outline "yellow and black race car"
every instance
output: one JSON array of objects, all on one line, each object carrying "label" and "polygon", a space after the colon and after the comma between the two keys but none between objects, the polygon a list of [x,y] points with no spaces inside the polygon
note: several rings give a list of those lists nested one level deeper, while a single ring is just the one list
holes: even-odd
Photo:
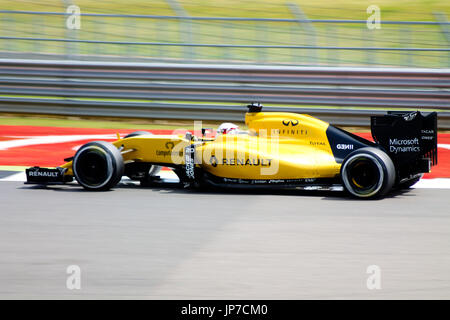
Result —
[{"label": "yellow and black race car", "polygon": [[435,112],[424,114],[417,112],[389,112],[385,115],[371,117],[372,142],[333,126],[316,118],[304,114],[273,112],[262,112],[261,104],[251,104],[244,118],[249,131],[232,134],[219,134],[214,138],[208,138],[203,134],[198,137],[188,133],[184,135],[152,135],[147,132],[135,132],[112,143],[96,141],[85,144],[61,166],[53,169],[36,167],[26,169],[27,183],[46,184],[70,182],[74,179],[87,190],[106,190],[115,186],[123,176],[152,185],[164,182],[157,175],[160,166],[170,167],[177,175],[182,185],[188,187],[203,187],[290,188],[308,190],[345,190],[354,197],[365,198],[381,197],[394,188],[406,188],[418,181],[437,161],[437,116]]}]

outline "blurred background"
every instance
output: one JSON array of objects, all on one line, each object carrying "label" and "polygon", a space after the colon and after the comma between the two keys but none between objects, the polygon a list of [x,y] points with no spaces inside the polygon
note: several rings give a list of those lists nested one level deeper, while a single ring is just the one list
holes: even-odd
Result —
[{"label": "blurred background", "polygon": [[[0,50],[3,57],[19,57],[60,58],[66,56],[88,59],[142,61],[221,63],[254,63],[265,64],[350,66],[395,66],[444,68],[449,66],[450,60],[449,42],[450,36],[447,16],[450,9],[450,2],[445,0],[402,0],[398,1],[324,0],[320,1],[290,0],[134,0],[123,1],[115,0],[90,1],[86,0],[26,0],[22,1],[0,0],[0,15],[1,29]],[[382,29],[367,29],[366,20],[370,15],[366,12],[368,5],[377,5],[381,10]],[[81,9],[81,29],[67,29],[66,24],[69,15],[65,11],[73,3]]]},{"label": "blurred background", "polygon": [[[26,115],[35,114],[75,116],[95,116],[120,118],[242,121],[243,105],[258,100],[271,109],[310,113],[336,125],[369,126],[369,116],[389,110],[410,110],[439,111],[439,128],[450,129],[450,70],[450,24],[447,19],[450,11],[450,2],[446,0],[403,0],[395,1],[327,0],[317,1],[295,0],[131,0],[127,1],[111,0],[26,0],[20,1],[0,0],[0,112]],[[377,28],[366,20],[377,16],[370,6],[380,8],[380,24]]]}]

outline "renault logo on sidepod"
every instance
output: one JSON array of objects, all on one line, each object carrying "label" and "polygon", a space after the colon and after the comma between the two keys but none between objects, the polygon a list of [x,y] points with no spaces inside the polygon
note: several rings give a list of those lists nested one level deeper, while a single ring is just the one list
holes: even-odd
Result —
[{"label": "renault logo on sidepod", "polygon": [[217,167],[218,162],[216,157],[214,156],[216,155],[212,155],[210,159],[210,163],[213,167]]},{"label": "renault logo on sidepod", "polygon": [[283,120],[282,122],[284,126],[289,126],[289,125],[293,126],[293,127],[298,125],[299,123],[299,121],[297,120]]}]

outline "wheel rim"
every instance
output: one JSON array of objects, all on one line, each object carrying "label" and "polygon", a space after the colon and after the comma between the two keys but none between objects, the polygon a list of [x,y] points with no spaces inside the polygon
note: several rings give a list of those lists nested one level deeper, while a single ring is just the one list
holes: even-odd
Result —
[{"label": "wheel rim", "polygon": [[107,184],[112,175],[112,163],[111,159],[103,149],[95,146],[89,146],[79,151],[74,160],[75,165],[74,168],[74,173],[79,183],[91,188],[100,188]]},{"label": "wheel rim", "polygon": [[348,191],[349,191],[356,196],[361,197],[369,197],[378,193],[382,186],[384,179],[384,172],[378,160],[373,156],[365,154],[364,155],[358,154],[349,159],[345,164],[342,175],[343,181]]}]

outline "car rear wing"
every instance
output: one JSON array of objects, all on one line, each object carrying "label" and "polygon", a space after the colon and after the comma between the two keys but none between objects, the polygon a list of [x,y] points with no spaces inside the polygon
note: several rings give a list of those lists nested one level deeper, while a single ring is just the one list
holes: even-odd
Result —
[{"label": "car rear wing", "polygon": [[437,112],[423,113],[416,111],[412,112],[402,111],[390,111],[385,115],[371,117],[371,130],[374,141],[380,145],[387,153],[391,158],[396,166],[401,168],[403,174],[419,173],[429,172],[430,167],[436,165],[438,160],[437,155]]}]

